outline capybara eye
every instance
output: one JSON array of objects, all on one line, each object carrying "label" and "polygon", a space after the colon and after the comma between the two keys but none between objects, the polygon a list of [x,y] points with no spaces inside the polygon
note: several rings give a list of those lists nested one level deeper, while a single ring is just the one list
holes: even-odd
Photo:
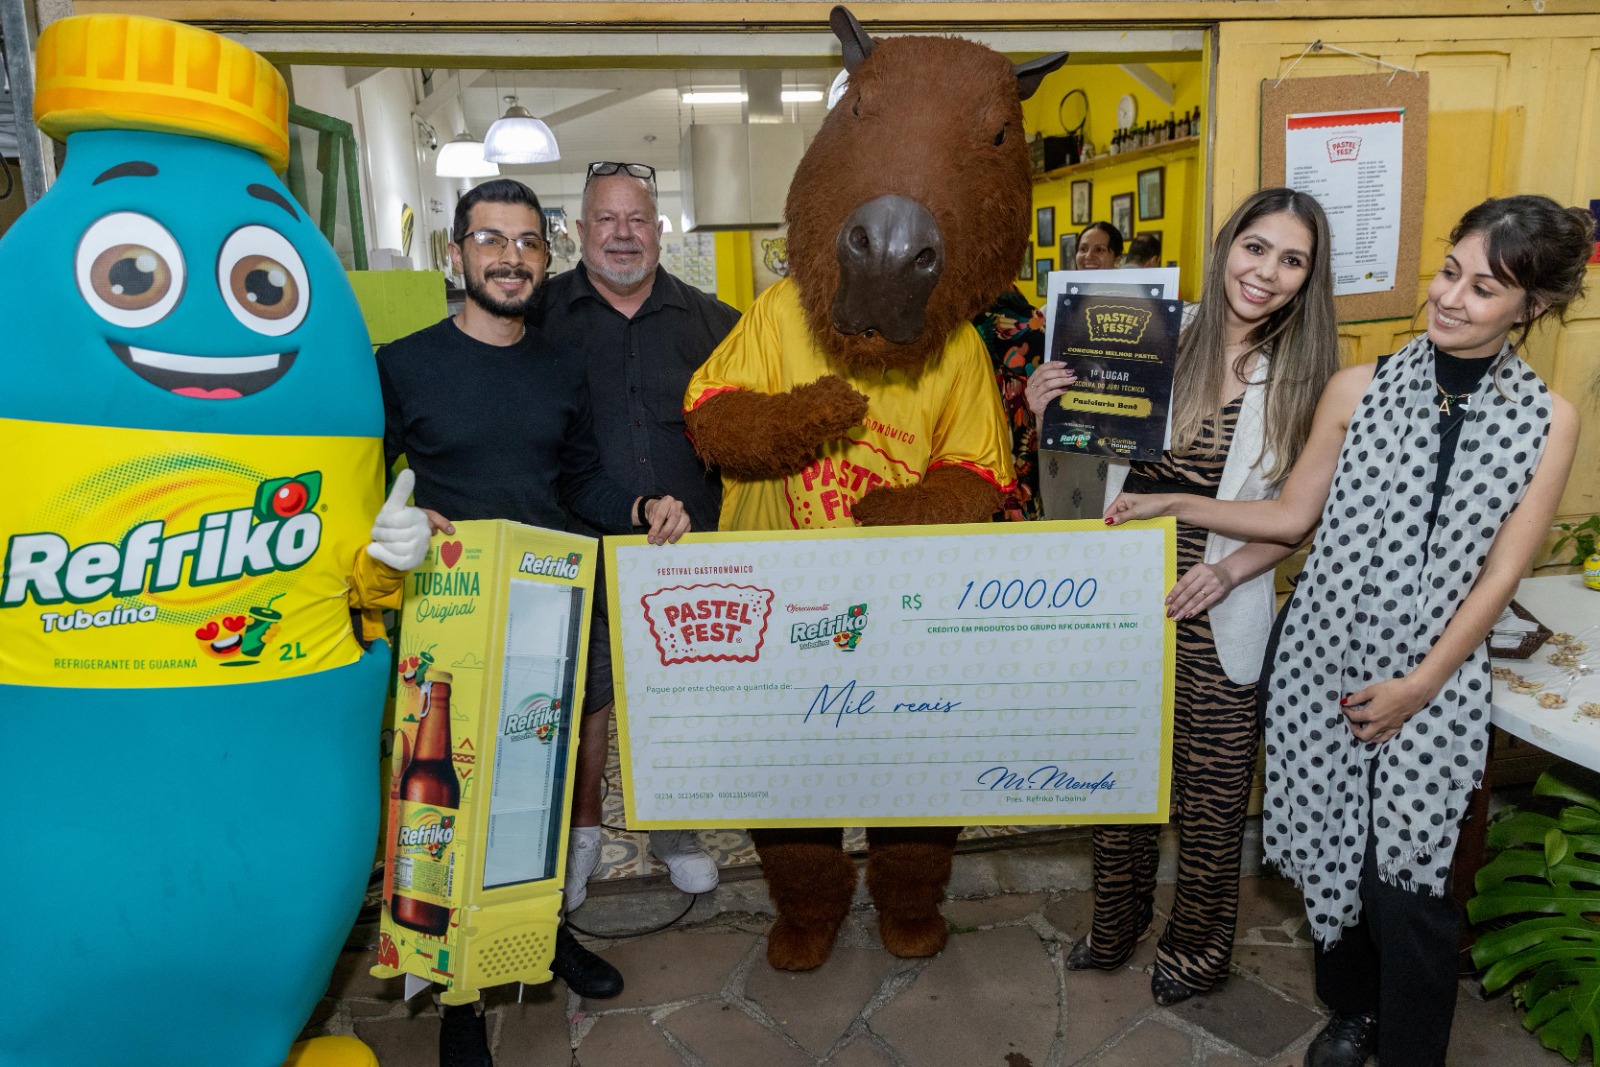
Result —
[{"label": "capybara eye", "polygon": [[1005,137],[1005,128],[1003,125],[995,135],[993,143],[997,146],[1003,144]]}]

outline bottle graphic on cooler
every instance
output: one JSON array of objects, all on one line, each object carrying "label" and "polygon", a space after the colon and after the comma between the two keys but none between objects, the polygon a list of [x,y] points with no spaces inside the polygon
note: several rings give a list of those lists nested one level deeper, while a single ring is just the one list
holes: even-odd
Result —
[{"label": "bottle graphic on cooler", "polygon": [[450,696],[454,677],[446,671],[431,671],[421,685],[421,708],[415,746],[399,783],[399,815],[392,869],[391,916],[395,922],[422,933],[441,937],[448,931],[456,852],[454,842],[461,788],[451,758]]}]

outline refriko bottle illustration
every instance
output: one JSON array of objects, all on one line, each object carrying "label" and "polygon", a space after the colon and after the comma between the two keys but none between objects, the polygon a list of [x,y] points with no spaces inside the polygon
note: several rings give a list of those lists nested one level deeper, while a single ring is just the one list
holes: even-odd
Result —
[{"label": "refriko bottle illustration", "polygon": [[[7,851],[36,917],[0,1007],[0,1065],[10,1067],[277,1067],[317,1002],[362,900],[378,825],[376,760],[389,649],[357,642],[349,609],[361,606],[369,529],[382,501],[380,392],[363,321],[335,253],[275,173],[288,162],[287,87],[270,65],[248,49],[206,31],[138,16],[78,16],[54,23],[39,37],[36,121],[67,146],[59,181],[0,239],[0,451],[10,462],[8,503],[0,514],[0,732],[26,745],[10,763],[12,790],[29,801],[7,832]],[[97,1000],[92,1024],[72,1020],[61,991],[89,984],[122,992]]]},{"label": "refriko bottle illustration", "polygon": [[454,677],[447,671],[429,671],[420,685],[420,713],[414,749],[398,783],[399,812],[394,831],[395,845],[391,861],[393,884],[390,906],[394,921],[422,933],[440,936],[448,932],[455,873],[455,835],[461,791],[452,759],[450,696]]}]

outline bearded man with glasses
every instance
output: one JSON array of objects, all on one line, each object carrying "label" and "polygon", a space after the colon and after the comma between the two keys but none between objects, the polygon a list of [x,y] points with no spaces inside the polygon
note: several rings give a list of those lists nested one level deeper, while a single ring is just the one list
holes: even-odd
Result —
[{"label": "bearded man with glasses", "polygon": [[[507,519],[550,529],[572,529],[578,516],[592,529],[608,533],[647,532],[653,544],[676,541],[691,525],[683,504],[668,494],[631,492],[602,469],[584,367],[525,322],[537,300],[549,262],[544,213],[534,193],[521,183],[504,178],[474,187],[458,201],[449,249],[452,265],[465,279],[466,300],[460,312],[382,348],[377,357],[385,408],[385,461],[391,468],[402,453],[416,476],[415,503],[427,513],[433,532],[455,533],[451,519]],[[563,924],[558,930],[551,970],[581,996],[598,999],[618,995],[624,983],[615,968],[579,944]],[[480,1004],[444,1008],[440,1040],[441,1067],[493,1067]]]},{"label": "bearded man with glasses", "polygon": [[[716,530],[721,502],[721,475],[698,459],[686,434],[681,399],[691,377],[733,327],[740,313],[659,266],[662,234],[654,169],[646,164],[604,161],[589,165],[577,229],[582,255],[580,265],[550,280],[532,320],[560,352],[576,352],[587,372],[603,468],[620,484],[637,493],[669,492],[683,501],[696,530]],[[567,908],[581,905],[600,857],[601,792],[613,695],[609,635],[603,595],[597,595],[595,620],[591,635],[566,875]],[[693,830],[659,830],[649,833],[649,848],[667,867],[672,883],[685,893],[707,893],[718,884],[717,868]]]}]

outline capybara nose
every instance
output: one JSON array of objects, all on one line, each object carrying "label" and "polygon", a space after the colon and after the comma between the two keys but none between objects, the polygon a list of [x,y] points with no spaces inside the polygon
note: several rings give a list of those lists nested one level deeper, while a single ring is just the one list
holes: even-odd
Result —
[{"label": "capybara nose", "polygon": [[832,309],[834,327],[842,333],[872,336],[876,333],[899,345],[915,341],[922,332],[927,301],[944,267],[944,250],[940,230],[932,214],[914,199],[886,194],[861,205],[845,220],[836,237],[836,254],[840,267],[840,281]]}]

